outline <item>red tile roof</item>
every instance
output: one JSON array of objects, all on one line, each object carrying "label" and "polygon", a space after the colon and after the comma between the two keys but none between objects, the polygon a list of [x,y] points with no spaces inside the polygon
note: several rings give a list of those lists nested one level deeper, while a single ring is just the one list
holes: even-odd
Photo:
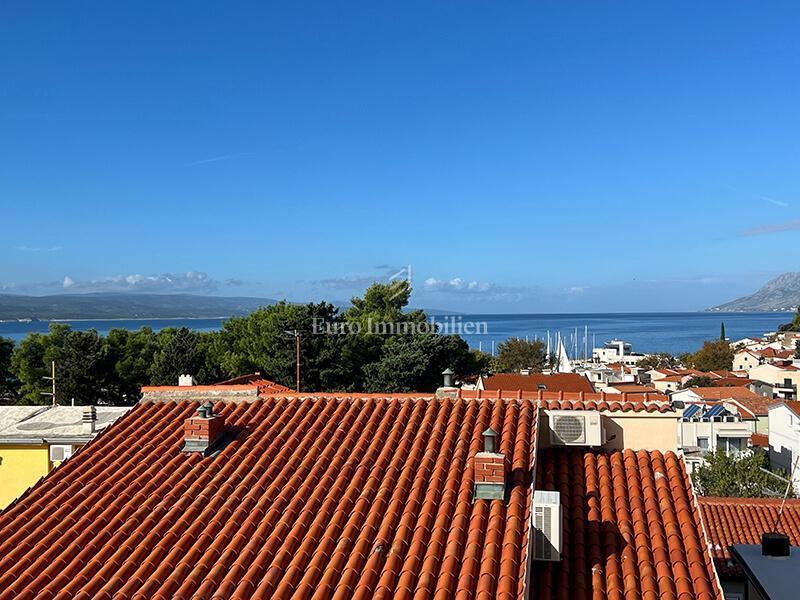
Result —
[{"label": "red tile roof", "polygon": [[[198,407],[190,402],[143,402],[0,515],[0,598],[164,598],[304,598],[366,599],[370,598],[511,599],[520,597],[525,567],[537,407],[531,400],[473,401],[425,398],[323,397],[298,400],[284,396],[249,402],[216,404],[236,436],[216,457],[182,453],[183,423]],[[490,426],[499,432],[499,447],[510,459],[509,501],[473,501],[473,456],[481,446],[481,432]]]},{"label": "red tile roof", "polygon": [[[588,378],[580,374],[574,373],[558,373],[550,374],[532,373],[528,375],[513,373],[500,373],[484,377],[484,386],[486,390],[512,390],[535,391],[542,390],[546,391],[579,392],[594,392],[594,388]],[[541,388],[538,386],[546,386]]]},{"label": "red tile roof", "polygon": [[260,373],[254,373],[237,377],[229,380],[214,384],[216,386],[243,385],[254,385],[258,387],[261,394],[268,395],[279,393],[285,393],[294,392],[293,389],[264,378]]},{"label": "red tile roof", "polygon": [[766,397],[756,393],[745,387],[698,387],[689,389],[705,400],[724,400],[733,399],[755,415],[763,416],[768,415],[768,407],[776,403],[774,399]]},{"label": "red tile roof", "polygon": [[[731,561],[729,547],[734,544],[761,544],[761,534],[774,530],[782,499],[778,498],[734,498],[700,497],[699,502],[718,572],[724,576],[738,576],[742,574],[741,569]],[[800,500],[787,500],[779,531],[788,535],[793,546],[800,545]]]},{"label": "red tile roof", "polygon": [[756,382],[756,380],[745,377],[735,376],[730,376],[726,377],[714,378],[711,384],[717,387],[740,387],[750,385]]},{"label": "red tile roof", "polygon": [[789,349],[783,350],[777,350],[773,348],[764,348],[764,349],[756,351],[756,355],[757,354],[766,358],[791,359],[794,355],[794,350]]},{"label": "red tile roof", "polygon": [[[723,406],[723,408],[729,408],[731,413],[738,414],[741,419],[746,420],[756,420],[756,415],[735,400],[727,400],[725,401],[692,401],[686,402],[686,406],[684,410],[690,406],[695,405],[707,410],[715,406]],[[697,414],[694,418],[697,418],[701,415]]]},{"label": "red tile roof", "polygon": [[258,372],[241,376],[217,383],[206,385],[182,386],[177,385],[171,386],[141,386],[142,393],[164,392],[179,393],[188,396],[199,391],[212,391],[216,392],[231,391],[257,390],[259,394],[268,395],[283,393],[295,393],[293,389],[264,378]]},{"label": "red tile roof", "polygon": [[607,386],[606,390],[616,390],[620,392],[628,392],[651,393],[655,394],[659,393],[658,390],[651,386],[643,385],[633,382],[622,382],[618,383],[612,383]]},{"label": "red tile roof", "polygon": [[537,489],[560,490],[563,510],[563,552],[560,562],[536,562],[533,571],[533,599],[591,598],[598,600],[609,598],[722,598],[704,537],[690,481],[681,460],[673,453],[624,450],[606,453],[575,449],[543,450],[537,461]]},{"label": "red tile roof", "polygon": [[457,397],[467,399],[494,398],[510,398],[537,400],[541,402],[541,406],[546,409],[615,411],[628,412],[655,412],[666,413],[675,412],[667,396],[661,393],[604,393],[588,393],[578,392],[574,393],[554,392],[529,392],[518,390],[499,390],[493,391],[471,390],[458,390]]},{"label": "red tile roof", "polygon": [[687,368],[662,368],[652,370],[654,371],[667,376],[679,376],[683,377],[688,376],[704,376],[709,374],[695,369]]},{"label": "red tile roof", "polygon": [[718,370],[714,371],[710,371],[705,374],[716,380],[721,379],[736,378],[737,376],[735,372],[726,370]]},{"label": "red tile roof", "polygon": [[[672,453],[551,448],[535,464],[538,400],[325,394],[299,397],[281,395],[248,402],[217,402],[214,411],[224,416],[231,440],[212,456],[181,452],[184,422],[199,406],[195,401],[143,402],[0,514],[0,600],[37,597],[62,599],[279,598],[482,600],[522,599],[527,580],[531,600],[557,598],[713,598],[720,598],[684,464]],[[532,478],[537,471],[541,488],[560,490],[564,507],[564,557],[560,563],[538,563],[526,573]],[[490,426],[499,433],[498,447],[509,459],[507,500],[473,500],[474,456],[482,447],[481,432]]]},{"label": "red tile roof", "polygon": [[800,401],[794,400],[789,401],[785,400],[775,399],[770,406],[772,407],[779,406],[784,403],[789,409],[797,415],[800,416]]},{"label": "red tile roof", "polygon": [[769,436],[766,434],[752,433],[750,437],[751,443],[753,446],[765,448],[769,448]]}]

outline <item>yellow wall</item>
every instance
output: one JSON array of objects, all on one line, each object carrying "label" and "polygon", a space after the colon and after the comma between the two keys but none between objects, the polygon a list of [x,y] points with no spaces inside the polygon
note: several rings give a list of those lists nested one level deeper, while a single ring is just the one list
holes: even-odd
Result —
[{"label": "yellow wall", "polygon": [[[607,442],[603,445],[604,449],[619,449],[677,451],[679,418],[677,413],[651,413],[637,412],[603,411],[601,414]],[[550,447],[549,420],[545,412],[540,421],[539,443],[543,447]],[[582,411],[574,411],[578,414]]]},{"label": "yellow wall", "polygon": [[659,450],[663,452],[670,451],[677,451],[679,418],[675,414],[663,413],[611,412],[602,412],[607,441],[604,447],[610,449]]},{"label": "yellow wall", "polygon": [[21,494],[49,472],[50,467],[49,456],[49,450],[47,445],[27,446],[0,445],[0,509],[4,508]]}]

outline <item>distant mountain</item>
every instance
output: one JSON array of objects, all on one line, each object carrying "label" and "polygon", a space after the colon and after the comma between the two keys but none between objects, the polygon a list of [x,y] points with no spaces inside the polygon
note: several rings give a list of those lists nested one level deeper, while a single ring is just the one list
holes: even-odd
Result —
[{"label": "distant mountain", "polygon": [[795,311],[800,304],[800,272],[789,272],[781,275],[769,281],[755,293],[709,309],[711,311],[746,312],[769,311]]},{"label": "distant mountain", "polygon": [[266,298],[201,296],[188,294],[102,293],[87,294],[66,294],[43,296],[31,296],[0,294],[0,320],[36,319],[41,320],[98,319],[191,318],[208,318],[246,315],[261,306],[275,304],[275,300]]}]

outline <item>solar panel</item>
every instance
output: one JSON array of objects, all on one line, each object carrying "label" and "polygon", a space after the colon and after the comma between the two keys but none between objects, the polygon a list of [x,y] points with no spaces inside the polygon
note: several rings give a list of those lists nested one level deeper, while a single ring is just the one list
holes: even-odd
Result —
[{"label": "solar panel", "polygon": [[725,408],[722,404],[712,406],[705,414],[704,417],[709,418],[721,416],[725,412]]},{"label": "solar panel", "polygon": [[684,410],[683,414],[683,418],[687,419],[693,417],[700,409],[699,405],[694,404],[689,406]]}]

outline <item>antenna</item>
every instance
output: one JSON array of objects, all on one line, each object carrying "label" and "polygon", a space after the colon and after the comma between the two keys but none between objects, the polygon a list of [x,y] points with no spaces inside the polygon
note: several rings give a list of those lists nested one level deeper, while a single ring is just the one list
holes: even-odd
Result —
[{"label": "antenna", "polygon": [[296,392],[300,393],[301,387],[301,333],[296,329],[294,330],[285,330],[284,333],[295,338],[296,380]]},{"label": "antenna", "polygon": [[57,404],[56,399],[56,365],[55,361],[51,361],[51,376],[43,376],[42,379],[52,381],[52,392],[40,392],[40,395],[48,396],[52,396],[52,405],[54,406]]}]

